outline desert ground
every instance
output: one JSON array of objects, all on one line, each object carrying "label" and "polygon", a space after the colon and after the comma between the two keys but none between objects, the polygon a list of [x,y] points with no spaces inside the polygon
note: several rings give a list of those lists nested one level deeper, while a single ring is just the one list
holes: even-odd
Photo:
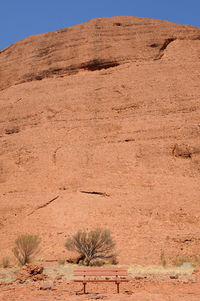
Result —
[{"label": "desert ground", "polygon": [[[120,293],[116,294],[116,285],[113,283],[88,283],[86,293],[80,292],[82,284],[73,282],[73,270],[76,265],[66,265],[49,266],[44,269],[45,278],[43,280],[28,278],[25,282],[24,273],[19,274],[20,269],[15,267],[8,270],[0,270],[0,275],[2,280],[0,287],[0,301],[15,300],[30,301],[37,300],[41,301],[62,300],[71,300],[78,301],[103,299],[101,300],[140,301],[199,301],[200,291],[199,285],[200,281],[200,273],[199,269],[185,268],[171,268],[151,267],[133,266],[128,268],[130,281],[127,283],[120,283]],[[16,278],[17,273],[18,277]]]}]

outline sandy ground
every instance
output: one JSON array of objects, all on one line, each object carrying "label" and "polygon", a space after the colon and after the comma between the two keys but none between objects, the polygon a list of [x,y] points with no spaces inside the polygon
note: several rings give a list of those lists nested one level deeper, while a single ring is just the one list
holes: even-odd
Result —
[{"label": "sandy ground", "polygon": [[1,286],[0,297],[2,301],[31,301],[36,300],[40,301],[67,300],[93,300],[98,299],[118,301],[117,300],[123,301],[127,300],[134,301],[200,301],[200,289],[199,282],[195,283],[184,283],[170,282],[148,281],[140,280],[138,281],[134,281],[127,284],[122,284],[120,294],[116,294],[115,289],[115,285],[111,284],[96,284],[88,285],[88,293],[85,295],[76,295],[75,291],[81,287],[81,285],[72,283],[73,282],[55,283],[51,286],[35,283],[36,284],[17,285]]},{"label": "sandy ground", "polygon": [[82,283],[73,283],[73,273],[72,275],[73,266],[56,266],[52,267],[44,268],[44,273],[49,276],[45,280],[39,281],[34,281],[28,280],[24,283],[20,284],[14,277],[11,280],[10,274],[17,274],[18,268],[13,268],[8,270],[2,269],[0,271],[1,281],[4,275],[4,283],[2,280],[0,287],[0,301],[33,301],[37,300],[41,301],[66,300],[99,300],[128,301],[182,301],[195,301],[200,300],[200,282],[197,274],[191,273],[191,269],[183,269],[169,268],[165,269],[157,267],[142,268],[137,267],[135,270],[136,275],[132,273],[132,268],[129,269],[129,273],[130,281],[127,283],[121,283],[120,288],[120,294],[116,294],[116,287],[114,283],[91,283],[87,284],[87,294],[83,294],[79,291],[82,287]]}]

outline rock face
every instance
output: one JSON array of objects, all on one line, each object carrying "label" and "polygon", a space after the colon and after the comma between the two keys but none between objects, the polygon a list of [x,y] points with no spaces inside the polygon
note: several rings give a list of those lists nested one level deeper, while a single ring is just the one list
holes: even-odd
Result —
[{"label": "rock face", "polygon": [[190,26],[177,25],[169,22],[132,17],[115,17],[113,18],[100,18],[69,28],[50,33],[34,36],[18,42],[0,52],[0,213],[0,225],[1,233],[0,248],[2,255],[12,248],[13,241],[19,233],[31,232],[38,233],[43,241],[43,258],[57,258],[63,254],[66,236],[79,229],[101,227],[110,228],[117,243],[120,263],[160,264],[160,254],[164,251],[167,262],[171,262],[177,255],[186,255],[190,257],[199,254],[200,233],[198,227],[200,219],[199,197],[200,161],[200,29]]},{"label": "rock face", "polygon": [[[0,89],[4,89],[15,84],[37,80],[41,80],[48,77],[63,76],[75,74],[85,70],[90,71],[100,70],[118,66],[126,63],[133,62],[143,63],[160,59],[164,53],[169,44],[177,40],[186,41],[200,40],[200,33],[199,29],[189,26],[184,26],[176,25],[170,22],[144,19],[140,18],[127,17],[125,18],[99,18],[73,27],[60,30],[45,34],[30,37],[12,45],[0,52],[0,79],[1,77]],[[182,43],[182,47],[185,48],[185,43]]]}]

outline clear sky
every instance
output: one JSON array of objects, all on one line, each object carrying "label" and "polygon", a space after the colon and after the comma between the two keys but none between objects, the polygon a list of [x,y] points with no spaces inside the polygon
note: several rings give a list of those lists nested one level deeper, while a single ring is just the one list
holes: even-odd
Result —
[{"label": "clear sky", "polygon": [[81,23],[97,17],[126,16],[135,16],[160,19],[166,20],[181,24],[188,24],[200,27],[200,0],[0,0],[0,50],[15,42],[31,35],[52,31]]}]

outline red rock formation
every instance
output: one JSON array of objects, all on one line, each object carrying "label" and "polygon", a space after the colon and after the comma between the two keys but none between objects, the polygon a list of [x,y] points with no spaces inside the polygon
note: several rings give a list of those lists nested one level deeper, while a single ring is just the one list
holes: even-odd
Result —
[{"label": "red rock formation", "polygon": [[48,277],[44,274],[43,273],[43,267],[38,265],[27,264],[23,266],[18,273],[16,280],[20,282],[18,283],[23,283],[28,280],[30,279],[34,281],[37,281],[46,279]]},{"label": "red rock formation", "polygon": [[177,25],[169,22],[132,17],[116,17],[114,18],[100,18],[69,28],[28,38],[14,44],[0,52],[0,192],[0,223],[1,233],[0,248],[2,255],[12,248],[13,241],[19,233],[31,232],[39,233],[43,241],[43,258],[59,258],[65,248],[63,247],[66,236],[82,228],[107,227],[112,231],[117,243],[121,263],[140,263],[145,264],[160,263],[160,253],[164,250],[167,262],[171,262],[175,256],[182,254],[191,257],[198,254],[200,236],[198,227],[200,216],[199,198],[200,160],[199,122],[200,112],[200,90],[199,86],[200,72],[200,29],[190,26]]}]

